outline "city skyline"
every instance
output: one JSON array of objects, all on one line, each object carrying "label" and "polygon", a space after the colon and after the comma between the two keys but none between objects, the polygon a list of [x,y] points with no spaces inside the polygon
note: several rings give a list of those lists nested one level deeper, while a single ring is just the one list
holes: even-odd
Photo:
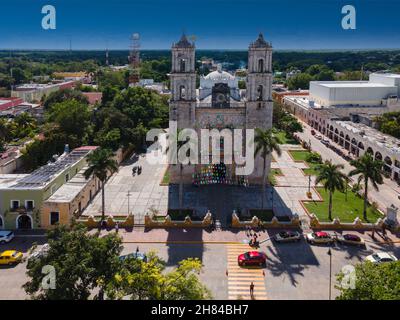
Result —
[{"label": "city skyline", "polygon": [[[196,47],[200,49],[215,49],[246,50],[249,41],[260,32],[264,33],[266,39],[278,50],[380,49],[395,49],[400,47],[400,35],[396,30],[400,29],[400,21],[395,17],[400,7],[400,3],[392,0],[378,1],[373,0],[363,1],[357,0],[350,3],[356,7],[356,30],[343,30],[341,26],[342,7],[349,3],[340,0],[320,1],[314,0],[298,3],[292,0],[276,1],[251,0],[243,3],[236,0],[230,1],[225,0],[213,1],[209,0],[191,2],[190,7],[184,0],[173,0],[166,3],[160,0],[144,1],[140,0],[136,1],[118,0],[114,1],[112,7],[102,0],[96,2],[89,0],[83,3],[73,0],[67,2],[62,0],[46,1],[17,0],[3,3],[4,12],[8,12],[0,23],[1,40],[0,49],[55,50],[99,50],[107,48],[111,50],[122,50],[128,48],[130,35],[135,32],[140,33],[142,48],[150,50],[162,50],[169,49],[172,42],[177,41],[182,32],[196,36]],[[42,7],[48,4],[54,5],[57,11],[57,30],[45,30],[41,28]],[[14,13],[18,13],[19,19],[15,19]]]}]

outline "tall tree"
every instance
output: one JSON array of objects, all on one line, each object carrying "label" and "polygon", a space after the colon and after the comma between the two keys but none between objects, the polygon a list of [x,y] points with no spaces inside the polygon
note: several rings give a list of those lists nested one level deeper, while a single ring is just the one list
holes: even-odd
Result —
[{"label": "tall tree", "polygon": [[274,150],[280,157],[281,151],[278,139],[274,135],[272,129],[264,130],[259,128],[255,128],[255,136],[254,141],[256,145],[255,148],[255,156],[260,155],[263,159],[263,169],[262,192],[262,208],[264,208],[265,191],[266,187],[267,179],[267,172],[266,168],[267,162],[267,158]]},{"label": "tall tree", "polygon": [[328,212],[329,220],[332,220],[332,199],[333,193],[337,190],[343,193],[345,186],[346,176],[339,170],[345,167],[342,165],[336,165],[329,161],[325,161],[325,163],[317,166],[317,176],[314,184],[322,183],[325,190],[329,191],[329,206]]},{"label": "tall tree", "polygon": [[363,217],[366,222],[367,220],[368,193],[369,182],[371,182],[374,189],[378,191],[379,189],[378,185],[383,184],[382,167],[384,162],[377,160],[376,161],[370,153],[366,152],[365,154],[357,159],[350,162],[355,168],[349,172],[349,176],[359,175],[357,179],[359,185],[364,180],[364,198]]},{"label": "tall tree", "polygon": [[[47,237],[49,245],[49,250],[47,255],[29,261],[27,265],[27,274],[30,279],[23,287],[32,299],[43,300],[85,300],[89,298],[95,288],[99,288],[101,292],[113,280],[115,273],[119,272],[122,264],[119,259],[119,255],[122,250],[122,239],[115,233],[111,233],[105,236],[100,237],[98,233],[93,234],[89,234],[84,226],[79,224],[74,224],[70,227],[64,226],[57,226],[48,232]],[[50,266],[54,268],[55,274],[55,287],[46,289],[42,286],[43,280],[49,284],[46,280],[52,274],[46,274],[42,272],[46,266]],[[94,298],[101,298],[99,294]]]},{"label": "tall tree", "polygon": [[355,266],[355,274],[346,275],[340,272],[337,277],[339,283],[343,282],[347,285],[336,286],[341,291],[337,299],[340,300],[400,300],[400,262],[387,262],[379,264],[375,264],[368,262],[360,263]]},{"label": "tall tree", "polygon": [[152,253],[149,253],[147,261],[143,261],[136,259],[128,259],[119,273],[115,275],[114,279],[107,288],[107,296],[112,299],[120,299],[127,297],[133,300],[196,300],[211,299],[211,295],[209,291],[200,281],[198,277],[202,267],[201,261],[196,258],[191,258],[181,261],[176,269],[167,273],[165,271],[165,263]]},{"label": "tall tree", "polygon": [[111,150],[98,148],[88,155],[87,159],[89,167],[87,169],[84,173],[85,178],[88,179],[92,174],[96,177],[101,181],[102,203],[102,212],[101,221],[104,221],[105,217],[105,182],[109,173],[113,173],[118,171],[118,166],[117,162],[113,158],[113,154]]},{"label": "tall tree", "polygon": [[174,152],[177,154],[170,154],[173,158],[177,159],[179,168],[179,209],[180,211],[183,207],[183,165],[179,160],[179,153],[182,147],[186,145],[189,141],[189,139],[183,140],[179,137],[181,131],[179,131],[174,135],[170,135],[172,136],[168,137],[168,141],[172,143],[176,146],[176,150],[170,146],[167,147],[166,152]]}]

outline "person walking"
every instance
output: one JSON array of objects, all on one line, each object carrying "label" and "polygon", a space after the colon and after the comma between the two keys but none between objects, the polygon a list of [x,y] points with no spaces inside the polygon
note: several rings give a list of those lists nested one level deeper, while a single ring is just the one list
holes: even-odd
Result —
[{"label": "person walking", "polygon": [[116,233],[120,232],[119,231],[119,223],[117,222],[116,221],[115,228]]},{"label": "person walking", "polygon": [[255,283],[251,282],[250,287],[250,293],[251,299],[254,299],[254,284]]}]

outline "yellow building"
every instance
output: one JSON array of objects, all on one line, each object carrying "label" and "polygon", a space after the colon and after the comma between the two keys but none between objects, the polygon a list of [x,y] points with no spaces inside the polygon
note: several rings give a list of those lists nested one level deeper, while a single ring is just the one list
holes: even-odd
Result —
[{"label": "yellow building", "polygon": [[43,203],[41,214],[41,224],[42,228],[47,229],[56,224],[55,221],[62,225],[69,225],[73,217],[78,218],[94,197],[101,189],[101,183],[97,178],[93,177],[86,180],[83,174],[87,168],[87,166],[80,171],[71,179],[61,187],[50,197]]}]

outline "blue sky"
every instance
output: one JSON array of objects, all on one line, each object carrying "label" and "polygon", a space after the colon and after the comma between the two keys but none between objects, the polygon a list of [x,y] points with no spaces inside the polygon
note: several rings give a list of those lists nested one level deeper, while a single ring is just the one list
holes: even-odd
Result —
[{"label": "blue sky", "polygon": [[[111,49],[127,49],[129,45],[129,35],[134,32],[140,32],[142,49],[169,49],[172,42],[178,39],[183,30],[189,35],[195,35],[197,49],[245,49],[261,30],[276,49],[333,49],[400,48],[400,0],[355,0],[351,1],[331,0],[160,0],[1,0],[0,39],[0,49],[67,49],[72,38],[72,49],[103,49],[107,46]],[[53,4],[57,11],[57,29],[44,31],[41,27],[41,7],[47,4]],[[347,4],[355,5],[357,15],[357,30],[342,30],[341,25],[341,8]]]}]

